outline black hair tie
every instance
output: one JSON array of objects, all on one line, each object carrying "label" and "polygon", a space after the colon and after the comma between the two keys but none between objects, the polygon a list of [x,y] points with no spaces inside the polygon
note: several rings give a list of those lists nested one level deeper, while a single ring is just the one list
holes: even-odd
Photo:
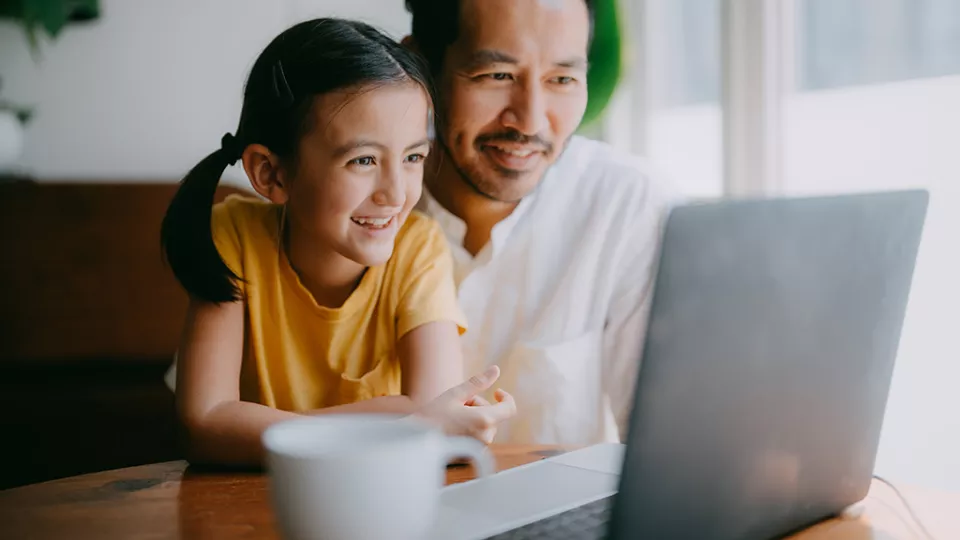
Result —
[{"label": "black hair tie", "polygon": [[235,136],[230,133],[226,133],[221,140],[221,147],[220,149],[228,163],[231,165],[237,162],[241,158],[243,150],[244,149]]}]

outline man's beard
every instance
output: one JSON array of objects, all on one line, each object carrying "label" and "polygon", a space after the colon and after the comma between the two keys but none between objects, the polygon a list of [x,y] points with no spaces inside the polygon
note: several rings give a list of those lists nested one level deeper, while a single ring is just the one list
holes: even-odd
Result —
[{"label": "man's beard", "polygon": [[441,141],[444,157],[449,163],[451,167],[465,184],[476,194],[491,201],[506,203],[514,203],[519,201],[503,200],[490,193],[485,192],[461,166],[455,160],[449,148],[445,143]]},{"label": "man's beard", "polygon": [[[529,192],[522,195],[518,198],[511,198],[505,199],[483,189],[478,181],[463,167],[458,164],[446,142],[444,137],[437,137],[437,141],[442,149],[444,159],[448,160],[452,168],[469,188],[478,195],[490,201],[515,204],[520,202]],[[479,136],[473,143],[478,149],[478,156],[483,154],[479,149],[485,144],[498,141],[527,144],[533,142],[539,145],[545,156],[553,155],[554,145],[537,136],[527,136],[515,131],[510,131]],[[493,165],[499,175],[506,177],[519,178],[528,173],[501,168]],[[553,163],[547,166],[530,191],[534,190]],[[572,136],[563,142],[560,153],[562,154],[572,137]]]}]

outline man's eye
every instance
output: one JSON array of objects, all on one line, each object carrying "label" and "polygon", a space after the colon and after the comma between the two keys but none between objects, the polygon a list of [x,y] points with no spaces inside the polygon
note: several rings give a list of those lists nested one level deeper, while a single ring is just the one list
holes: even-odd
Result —
[{"label": "man's eye", "polygon": [[561,85],[565,85],[573,83],[576,79],[572,77],[568,76],[560,76],[553,79],[556,83]]},{"label": "man's eye", "polygon": [[370,166],[374,164],[374,158],[370,156],[363,157],[359,157],[354,159],[347,163],[353,165],[366,166]]},{"label": "man's eye", "polygon": [[512,75],[508,73],[499,72],[497,73],[492,73],[483,75],[482,77],[500,81],[508,80],[512,79]]}]

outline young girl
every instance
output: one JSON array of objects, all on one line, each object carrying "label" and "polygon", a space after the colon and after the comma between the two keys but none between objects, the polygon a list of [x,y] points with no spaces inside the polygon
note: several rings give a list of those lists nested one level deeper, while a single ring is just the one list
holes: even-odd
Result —
[{"label": "young girl", "polygon": [[[260,436],[268,425],[303,414],[342,412],[420,413],[439,422],[448,431],[486,438],[496,423],[514,414],[512,397],[498,391],[496,404],[471,399],[468,384],[449,390],[463,378],[459,335],[466,329],[457,301],[445,239],[436,224],[411,210],[420,197],[424,162],[429,149],[432,96],[426,68],[417,57],[366,24],[335,19],[321,19],[297,24],[273,40],[260,55],[249,74],[237,135],[224,135],[221,148],[205,158],[188,173],[170,205],[162,227],[162,241],[171,269],[192,298],[178,359],[176,397],[178,414],[185,429],[191,460],[227,464],[258,464],[262,459]],[[254,190],[266,200],[232,197],[212,207],[216,186],[226,166],[240,160]],[[472,379],[477,391],[492,384],[498,374],[494,369],[485,380]]]}]

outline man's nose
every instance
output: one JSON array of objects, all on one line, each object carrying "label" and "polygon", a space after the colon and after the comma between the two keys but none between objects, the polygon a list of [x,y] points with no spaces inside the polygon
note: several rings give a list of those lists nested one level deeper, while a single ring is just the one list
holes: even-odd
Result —
[{"label": "man's nose", "polygon": [[505,127],[511,128],[527,136],[534,136],[547,129],[548,123],[544,92],[539,84],[523,84],[515,87],[509,107],[502,113],[501,122]]}]

